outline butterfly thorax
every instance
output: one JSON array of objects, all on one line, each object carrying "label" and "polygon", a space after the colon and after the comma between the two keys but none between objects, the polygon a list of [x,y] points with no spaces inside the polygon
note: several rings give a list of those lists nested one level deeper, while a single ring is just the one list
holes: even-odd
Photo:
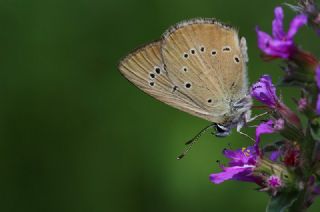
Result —
[{"label": "butterfly thorax", "polygon": [[220,123],[215,123],[216,127],[216,136],[220,137],[224,137],[230,134],[231,133],[231,129],[236,128],[240,129],[250,118],[251,114],[252,98],[248,95],[243,98],[237,101],[230,101],[230,112],[225,114],[223,117],[223,121]]}]

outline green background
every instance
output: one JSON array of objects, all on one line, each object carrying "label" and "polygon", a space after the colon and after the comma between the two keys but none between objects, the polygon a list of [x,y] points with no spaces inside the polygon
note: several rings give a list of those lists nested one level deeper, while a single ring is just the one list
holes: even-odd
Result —
[{"label": "green background", "polygon": [[[135,47],[160,37],[167,27],[179,21],[194,17],[214,17],[238,27],[241,35],[247,37],[249,49],[249,78],[251,83],[264,73],[270,73],[277,82],[280,75],[279,62],[265,63],[260,59],[254,29],[256,24],[270,33],[274,7],[284,1],[219,0],[64,0],[0,0],[0,199],[0,211],[102,212],[143,211],[163,212],[220,211],[264,211],[268,199],[266,194],[254,191],[256,185],[231,181],[216,186],[208,181],[208,174],[219,171],[216,159],[224,160],[220,151],[231,143],[233,148],[250,145],[250,141],[234,133],[228,138],[218,139],[210,135],[205,135],[184,160],[179,161],[175,159],[184,147],[183,143],[197,133],[207,122],[169,107],[142,93],[121,76],[117,68],[118,60]],[[296,39],[306,49],[319,55],[320,39],[309,29],[303,28]],[[293,12],[286,8],[287,22],[293,16]],[[319,200],[310,211],[320,211]],[[286,95],[288,91],[283,90],[284,98],[291,99]],[[272,136],[265,136],[264,141],[271,140]],[[253,131],[245,130],[253,136]]]}]

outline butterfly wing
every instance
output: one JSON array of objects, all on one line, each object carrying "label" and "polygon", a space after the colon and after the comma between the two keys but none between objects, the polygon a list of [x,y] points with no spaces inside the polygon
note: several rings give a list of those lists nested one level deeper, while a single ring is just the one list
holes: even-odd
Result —
[{"label": "butterfly wing", "polygon": [[146,93],[167,104],[181,110],[204,119],[210,120],[210,114],[193,100],[188,94],[182,91],[168,78],[168,74],[162,61],[161,55],[160,50],[161,52],[161,41],[157,41],[146,45],[136,50],[135,50],[122,60],[119,65],[119,69],[124,76],[135,85]]},{"label": "butterfly wing", "polygon": [[236,101],[244,97],[247,93],[246,70],[245,58],[240,48],[238,34],[236,30],[228,26],[226,26],[212,19],[196,19],[188,21],[182,22],[171,28],[164,34],[161,49],[163,60],[167,67],[168,73],[168,77],[180,90],[188,95],[198,105],[205,110],[209,112],[211,120],[215,122],[223,117],[230,114],[232,102]]}]

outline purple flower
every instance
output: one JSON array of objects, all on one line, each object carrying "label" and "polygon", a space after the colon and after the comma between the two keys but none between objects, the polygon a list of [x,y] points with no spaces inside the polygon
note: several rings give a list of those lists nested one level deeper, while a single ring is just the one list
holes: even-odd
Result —
[{"label": "purple flower", "polygon": [[282,185],[282,181],[280,177],[275,175],[271,175],[267,180],[266,183],[267,181],[267,190],[271,191],[271,192],[274,197],[281,188],[283,184]]},{"label": "purple flower", "polygon": [[276,89],[274,85],[272,84],[272,80],[270,76],[268,75],[263,75],[259,80],[259,81],[252,85],[251,90],[250,92],[252,97],[256,98],[257,100],[263,103],[272,108],[274,108],[278,105],[279,101],[277,96],[276,93]]},{"label": "purple flower", "polygon": [[276,151],[272,151],[269,157],[270,160],[275,162],[276,161],[278,160],[278,157],[279,159],[282,153],[280,150],[274,150]]},{"label": "purple flower", "polygon": [[294,36],[297,32],[299,28],[307,23],[308,19],[306,15],[302,14],[296,16],[291,22],[290,27],[287,33],[283,31],[283,17],[284,19],[283,9],[280,7],[276,7],[274,11],[275,17],[272,23],[272,36],[271,36],[264,32],[259,30],[257,26],[256,30],[258,38],[258,47],[267,55],[274,57],[278,57],[282,58],[287,59],[296,51],[296,47],[293,40]]},{"label": "purple flower", "polygon": [[283,159],[283,163],[288,167],[294,167],[299,165],[300,161],[300,149],[299,145],[290,144],[288,143],[285,148],[285,152],[283,154],[284,158]]},{"label": "purple flower", "polygon": [[318,94],[316,108],[317,114],[320,115],[320,94]]},{"label": "purple flower", "polygon": [[279,131],[283,129],[284,127],[284,121],[283,119],[279,119],[277,120],[269,120],[266,122],[264,122],[257,126],[256,131],[256,139],[255,139],[258,145],[260,141],[260,136],[263,134],[271,134]]},{"label": "purple flower", "polygon": [[316,69],[316,82],[319,89],[320,87],[320,64]]},{"label": "purple flower", "polygon": [[236,150],[229,150],[225,149],[223,153],[226,157],[230,159],[228,166],[229,167],[221,166],[222,170],[222,172],[210,175],[210,179],[213,183],[218,184],[219,184],[227,180],[237,180],[250,182],[254,182],[258,183],[259,180],[251,174],[256,166],[257,160],[257,156],[254,147],[247,147],[249,148],[244,148]]},{"label": "purple flower", "polygon": [[[318,88],[319,91],[320,89],[320,67],[319,65],[316,69],[316,81]],[[316,108],[317,114],[320,115],[320,94],[319,92],[318,96]]]},{"label": "purple flower", "polygon": [[298,105],[298,110],[300,111],[304,111],[306,108],[308,104],[307,99],[308,98],[301,98],[300,100],[299,98]]},{"label": "purple flower", "polygon": [[276,189],[282,186],[282,182],[280,178],[281,177],[279,177],[275,175],[271,175],[267,180],[267,183],[269,188]]},{"label": "purple flower", "polygon": [[245,147],[241,148],[243,149],[233,150],[224,149],[223,153],[225,156],[226,157],[230,159],[229,164],[229,166],[238,166],[251,165],[255,165],[256,161],[256,155],[254,151],[254,148],[250,147],[244,148]]},{"label": "purple flower", "polygon": [[320,196],[320,186],[319,185],[315,187],[313,191],[314,194],[318,196],[319,194]]},{"label": "purple flower", "polygon": [[284,104],[280,101],[276,94],[276,89],[274,85],[272,84],[272,80],[270,76],[268,75],[263,75],[259,80],[259,81],[253,84],[250,90],[250,93],[252,97],[263,103],[269,107],[270,108],[274,109],[280,117],[284,118],[287,122],[293,125],[298,128],[302,127],[300,121],[299,117]]}]

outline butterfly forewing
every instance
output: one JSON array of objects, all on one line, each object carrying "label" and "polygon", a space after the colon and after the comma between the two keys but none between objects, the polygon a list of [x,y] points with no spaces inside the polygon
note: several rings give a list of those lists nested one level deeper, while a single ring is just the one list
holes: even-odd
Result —
[{"label": "butterfly forewing", "polygon": [[247,91],[246,78],[246,66],[240,48],[238,34],[236,30],[230,27],[223,25],[212,19],[196,19],[189,21],[183,22],[169,29],[163,36],[161,51],[163,61],[166,65],[168,72],[168,78],[185,93],[189,97],[195,101],[197,105],[209,113],[211,121],[219,123],[218,119],[226,114],[230,113],[230,102],[236,101],[244,97]]},{"label": "butterfly forewing", "polygon": [[148,94],[165,103],[181,110],[202,118],[209,120],[211,120],[209,113],[197,104],[191,97],[186,94],[175,84],[168,77],[168,73],[165,69],[161,56],[161,41],[157,41],[144,46],[139,49],[134,51],[121,61],[119,65],[119,68],[122,74],[130,81],[142,90]]}]

